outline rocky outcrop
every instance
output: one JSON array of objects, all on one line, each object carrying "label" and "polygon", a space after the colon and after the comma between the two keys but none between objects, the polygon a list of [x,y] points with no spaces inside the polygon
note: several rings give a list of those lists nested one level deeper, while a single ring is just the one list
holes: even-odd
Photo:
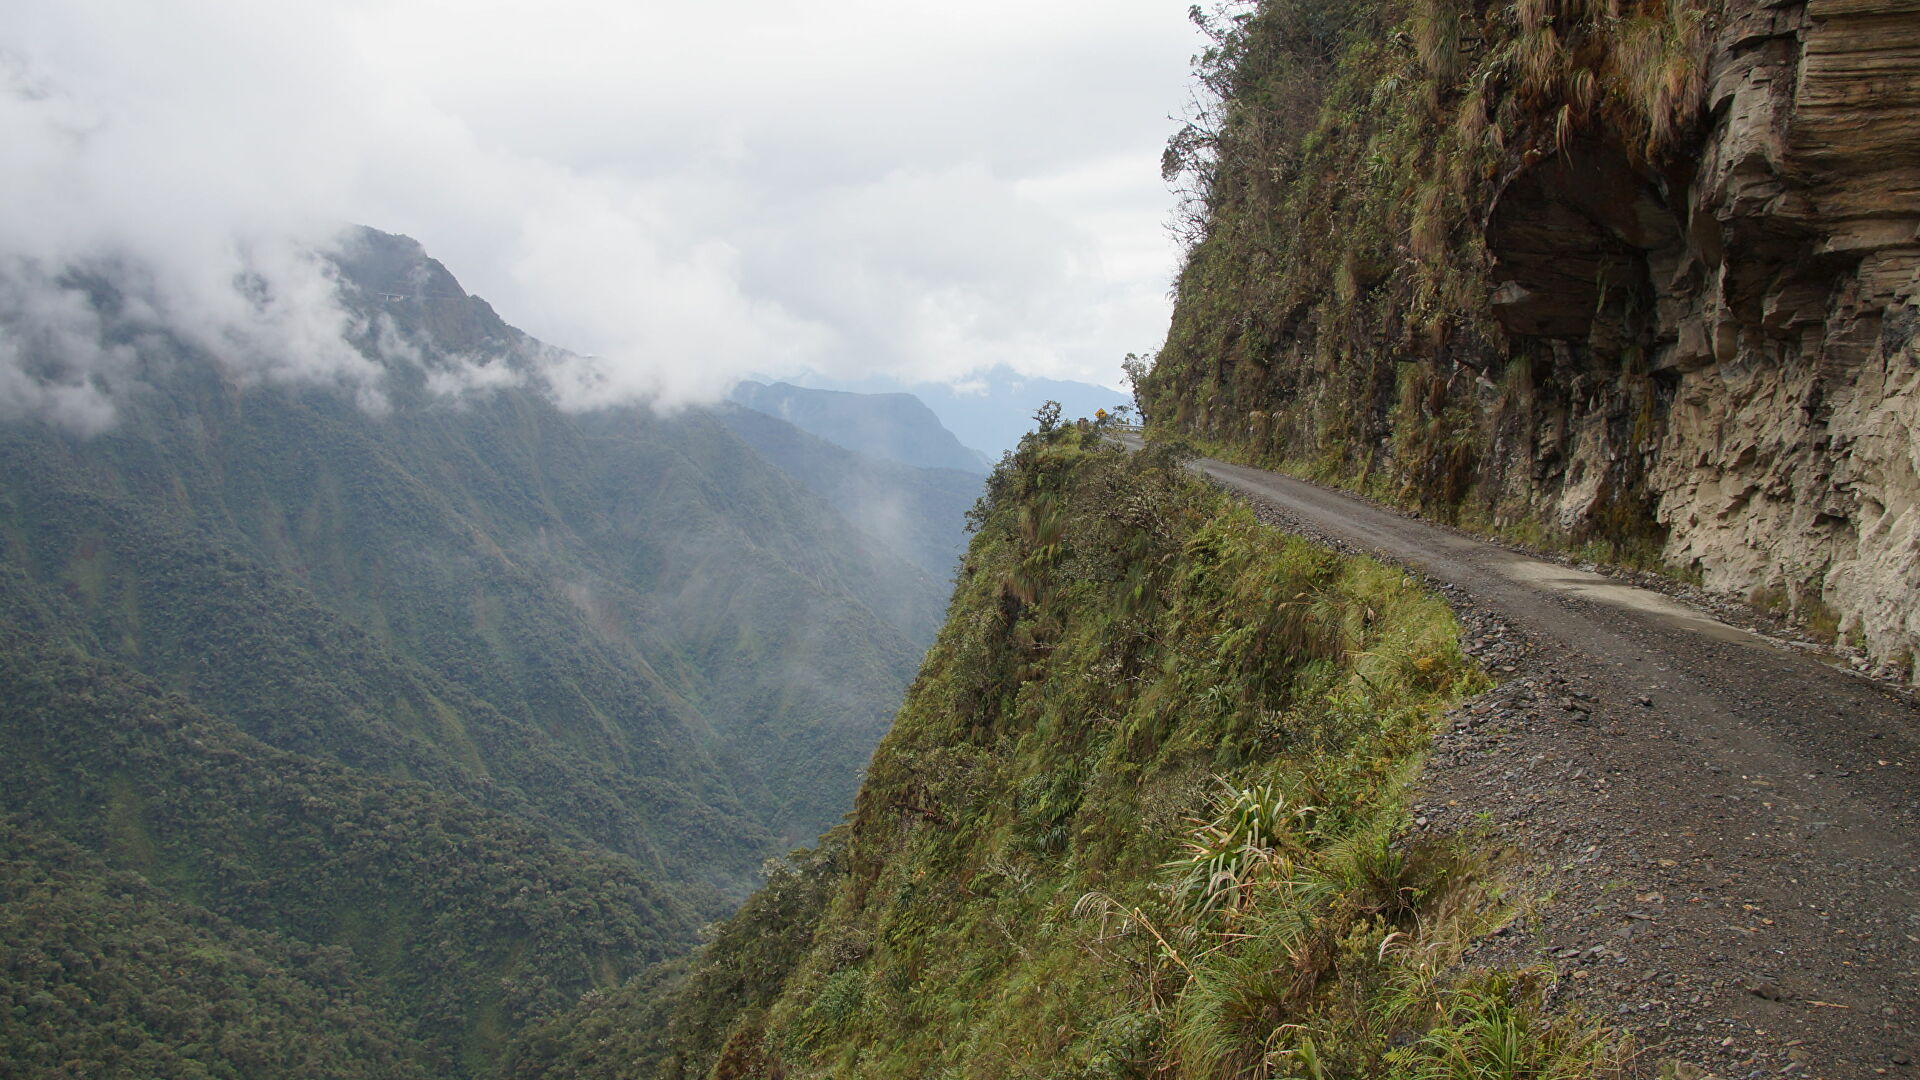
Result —
[{"label": "rocky outcrop", "polygon": [[1813,0],[1803,4],[1753,3],[1731,11],[1716,46],[1706,102],[1712,123],[1687,195],[1685,247],[1653,254],[1649,264],[1674,272],[1656,278],[1659,342],[1652,369],[1674,382],[1665,430],[1648,475],[1672,561],[1697,568],[1710,586],[1773,594],[1817,618],[1830,618],[1881,662],[1910,668],[1920,641],[1920,358],[1915,339],[1920,262],[1920,1]]},{"label": "rocky outcrop", "polygon": [[[1384,5],[1341,71],[1324,89],[1323,124],[1309,139],[1279,140],[1252,122],[1259,100],[1227,112],[1206,235],[1188,258],[1172,329],[1141,397],[1156,420],[1466,523],[1660,555],[1710,585],[1791,610],[1912,678],[1920,640],[1920,83],[1920,0],[1643,0],[1598,5],[1567,0],[1416,0],[1400,45]],[[1298,68],[1261,57],[1259,22],[1241,39],[1233,83],[1246,95]],[[1300,5],[1268,0],[1262,20]]]},{"label": "rocky outcrop", "polygon": [[[1701,573],[1708,585],[1783,603],[1848,635],[1881,663],[1907,668],[1920,644],[1920,313],[1920,1],[1738,2],[1722,13],[1707,72],[1704,131],[1696,150],[1662,173],[1631,163],[1626,148],[1592,139],[1519,173],[1504,186],[1488,218],[1487,243],[1495,258],[1492,312],[1510,336],[1558,345],[1555,375],[1572,390],[1563,409],[1534,410],[1535,437],[1524,445],[1533,461],[1565,459],[1547,478],[1525,470],[1506,486],[1555,524],[1577,531],[1620,485],[1644,489],[1666,529],[1667,559]],[[1646,389],[1588,370],[1637,339],[1647,342]],[[1642,403],[1656,412],[1634,439],[1617,420]]]}]

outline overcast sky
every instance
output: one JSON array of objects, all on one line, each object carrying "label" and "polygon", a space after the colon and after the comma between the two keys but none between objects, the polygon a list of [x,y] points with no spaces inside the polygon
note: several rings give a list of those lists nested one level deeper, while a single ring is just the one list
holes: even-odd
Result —
[{"label": "overcast sky", "polygon": [[[172,317],[218,321],[237,260],[298,275],[299,253],[276,238],[309,239],[346,220],[414,236],[509,321],[556,345],[605,357],[617,389],[678,399],[718,393],[738,374],[799,371],[949,380],[998,362],[1031,374],[1116,384],[1122,354],[1159,345],[1177,253],[1163,228],[1171,201],[1158,176],[1158,154],[1188,96],[1188,58],[1200,45],[1179,0],[729,3],[443,0],[282,4],[244,0],[8,0],[0,40],[6,99],[0,102],[0,251],[14,275],[103,254],[144,263],[170,284]],[[316,358],[271,361],[350,369],[355,358],[327,351],[328,320],[281,311],[270,330]],[[52,303],[13,292],[0,311]]]}]

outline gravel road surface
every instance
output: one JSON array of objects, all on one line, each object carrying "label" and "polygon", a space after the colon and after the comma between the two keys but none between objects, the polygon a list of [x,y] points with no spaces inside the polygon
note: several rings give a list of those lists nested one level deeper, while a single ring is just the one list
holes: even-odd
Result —
[{"label": "gravel road surface", "polygon": [[1537,914],[1479,947],[1475,959],[1507,963],[1549,962],[1560,972],[1555,995],[1634,1034],[1636,1074],[1694,1078],[1915,1076],[1920,1038],[1920,713],[1910,696],[1847,671],[1819,651],[1792,647],[1730,625],[1667,595],[1526,555],[1286,475],[1203,460],[1193,467],[1247,498],[1264,520],[1340,548],[1375,554],[1424,574],[1452,601],[1466,628],[1466,645],[1502,683],[1450,715],[1425,774],[1417,825],[1435,830],[1491,826],[1514,850],[1513,864],[1542,902]]}]

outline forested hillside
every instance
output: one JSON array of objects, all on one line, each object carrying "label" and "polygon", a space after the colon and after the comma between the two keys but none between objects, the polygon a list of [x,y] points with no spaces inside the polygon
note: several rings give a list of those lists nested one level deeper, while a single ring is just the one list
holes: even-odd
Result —
[{"label": "forested hillside", "polygon": [[[0,679],[8,689],[0,714],[7,750],[0,771],[8,808],[25,826],[57,833],[189,907],[180,917],[214,926],[230,923],[289,942],[345,946],[335,963],[345,984],[378,982],[394,1001],[380,1021],[412,1037],[414,1053],[441,1068],[483,1069],[500,1038],[522,1023],[686,946],[694,911],[613,853],[568,844],[546,831],[418,782],[388,779],[273,750],[117,666],[8,632],[0,642]],[[14,993],[57,992],[109,954],[103,946],[74,966],[46,971],[50,983],[13,987]],[[114,1006],[124,1021],[160,1003],[131,999]],[[134,923],[107,936],[162,934]],[[57,940],[60,928],[41,923],[35,933]],[[63,1036],[85,1044],[87,1033],[70,1029]]]},{"label": "forested hillside", "polygon": [[0,822],[0,962],[0,1050],[9,1076],[70,1075],[77,1062],[115,1076],[182,1076],[238,1078],[251,1076],[424,1077],[436,1074],[414,1055],[398,1012],[339,946],[308,946],[242,927],[170,898],[135,872],[115,870],[70,844],[17,821]]},{"label": "forested hillside", "polygon": [[1487,852],[1410,832],[1404,789],[1443,705],[1477,686],[1446,608],[1402,573],[1270,530],[1159,451],[1130,456],[1095,426],[1042,429],[994,474],[946,624],[871,767],[851,823],[794,855],[684,970],[658,969],[535,1030],[509,1062],[511,1077],[1574,1076],[1604,1066],[1613,1048],[1577,1023],[1545,1016],[1538,976],[1463,963],[1468,945],[1517,916]]},{"label": "forested hillside", "polygon": [[[32,416],[0,426],[0,805],[35,846],[78,879],[137,873],[151,888],[108,900],[130,920],[85,960],[126,964],[127,942],[169,938],[176,923],[231,946],[285,994],[347,990],[385,1003],[380,1028],[315,1035],[333,1060],[385,1076],[389,1057],[436,1074],[479,1075],[518,1027],[691,944],[693,927],[728,910],[756,881],[761,860],[836,823],[939,619],[946,576],[927,569],[933,536],[880,536],[768,461],[706,410],[660,415],[641,405],[563,412],[542,381],[560,355],[508,326],[408,239],[363,230],[336,257],[341,304],[355,315],[356,348],[383,369],[379,407],[334,386],[240,379],[199,347],[144,326],[138,297],[104,271],[68,279],[101,319],[104,339],[137,351],[143,365],[107,431],[84,435]],[[7,993],[99,1004],[56,1023],[58,1039],[21,1012],[9,1049],[92,1061],[158,1003],[127,968],[106,1000],[84,989],[95,976],[66,964],[17,968]],[[155,1067],[157,1075],[302,1075],[299,1057],[250,1066],[218,1044]],[[181,1023],[229,1008],[204,979],[168,993]],[[45,909],[82,927],[104,917],[87,887]],[[14,924],[8,950],[62,938],[58,926]],[[871,480],[875,499],[918,484],[917,469]],[[824,473],[806,454],[833,449],[796,442],[788,467]],[[311,949],[330,949],[324,980],[302,967]]]}]

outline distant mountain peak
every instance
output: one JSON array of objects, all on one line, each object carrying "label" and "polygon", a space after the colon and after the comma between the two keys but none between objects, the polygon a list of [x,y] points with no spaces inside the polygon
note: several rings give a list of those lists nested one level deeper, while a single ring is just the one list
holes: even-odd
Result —
[{"label": "distant mountain peak", "polygon": [[944,468],[979,474],[987,471],[981,455],[962,444],[918,397],[906,392],[868,393],[809,388],[782,382],[765,383],[744,380],[729,394],[733,401],[752,410],[774,416],[835,445],[874,457],[924,468]]},{"label": "distant mountain peak", "polygon": [[[503,320],[487,301],[466,292],[456,277],[414,238],[356,225],[345,231],[337,248],[328,253],[339,274],[342,304],[364,319],[377,337],[384,332],[413,344],[429,367],[435,358],[482,365],[502,358],[518,365],[527,361],[532,339]],[[373,342],[372,353],[390,361],[394,358],[395,342]]]}]

